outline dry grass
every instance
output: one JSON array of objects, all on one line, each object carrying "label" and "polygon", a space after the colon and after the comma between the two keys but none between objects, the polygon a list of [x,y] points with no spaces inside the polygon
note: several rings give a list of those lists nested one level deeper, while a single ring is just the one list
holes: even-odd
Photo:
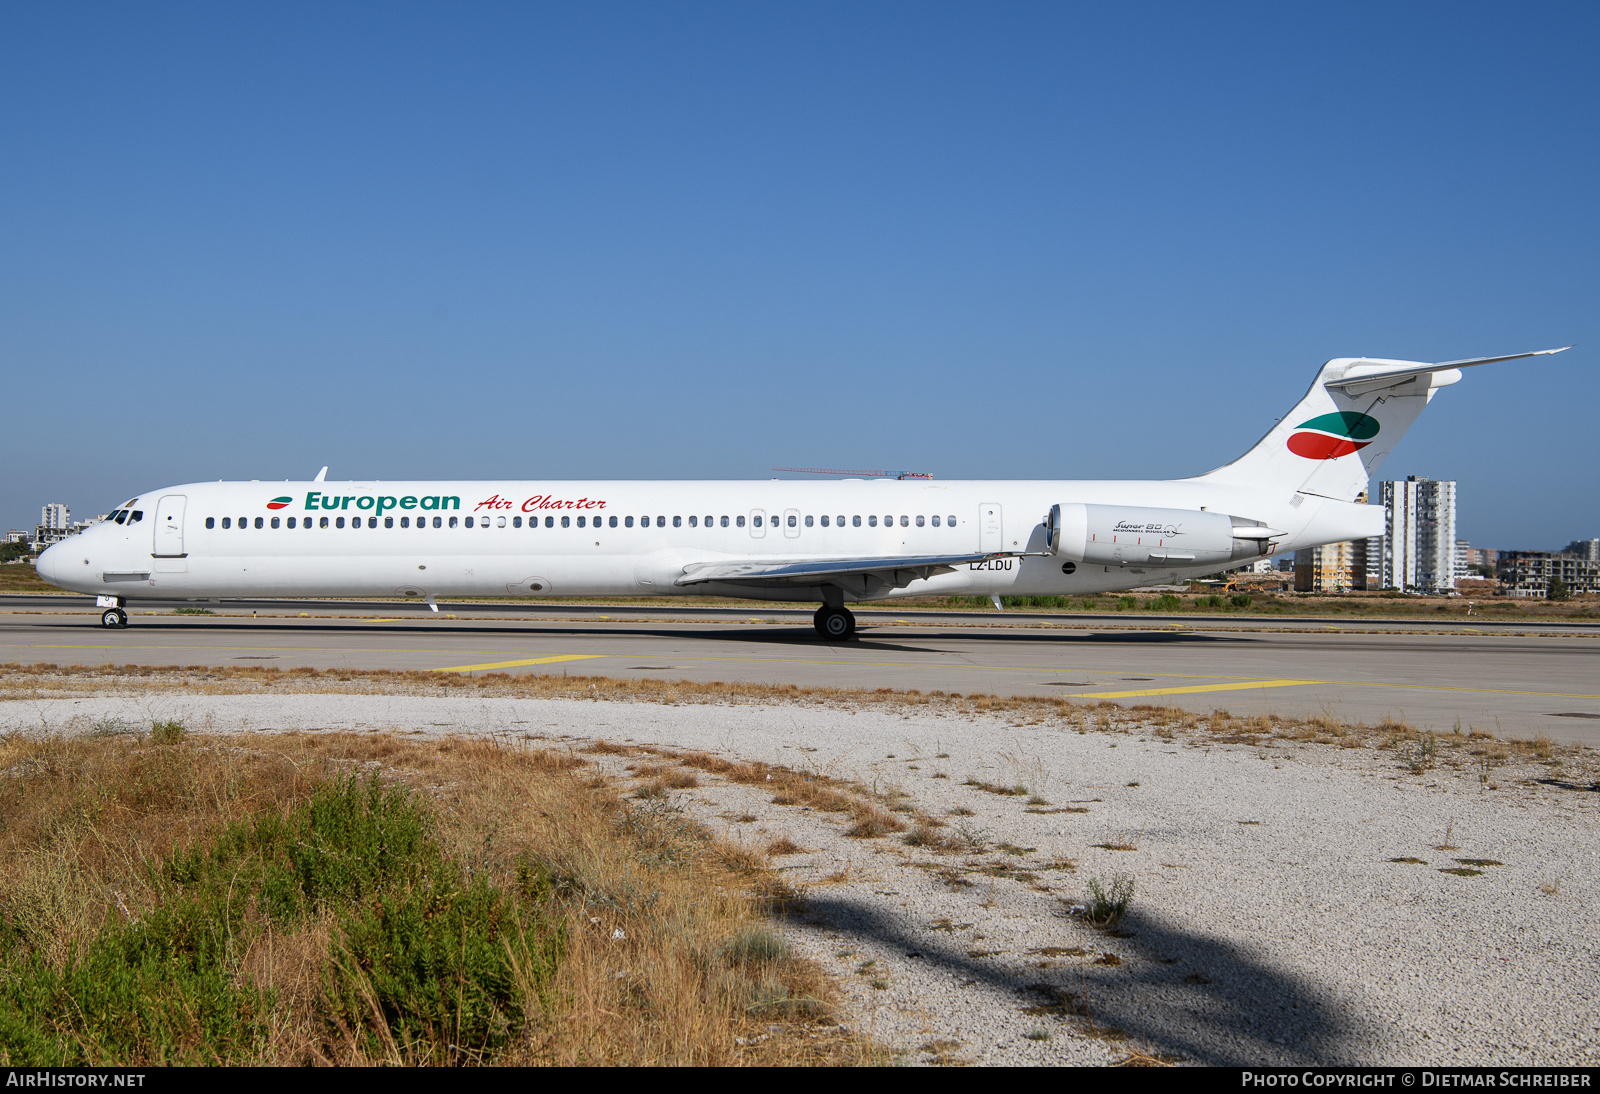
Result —
[{"label": "dry grass", "polygon": [[[153,867],[174,852],[206,844],[227,822],[287,811],[342,773],[374,771],[423,795],[436,822],[436,838],[448,857],[501,886],[518,885],[518,863],[536,862],[552,878],[553,909],[567,940],[552,984],[529,992],[527,1024],[496,1063],[699,1065],[858,1062],[874,1058],[868,1046],[829,1023],[831,984],[820,971],[770,942],[770,916],[793,912],[804,898],[769,874],[765,855],[717,839],[658,802],[632,806],[581,757],[508,740],[407,738],[335,732],[252,736],[248,749],[190,734],[168,746],[136,734],[73,738],[13,735],[0,740],[0,911],[11,957],[30,952],[59,967],[103,927],[144,920],[164,899]],[[236,981],[275,991],[267,1036],[241,1064],[376,1063],[357,1038],[331,1034],[325,993],[338,927],[325,915],[290,933],[263,933],[237,958]]]}]

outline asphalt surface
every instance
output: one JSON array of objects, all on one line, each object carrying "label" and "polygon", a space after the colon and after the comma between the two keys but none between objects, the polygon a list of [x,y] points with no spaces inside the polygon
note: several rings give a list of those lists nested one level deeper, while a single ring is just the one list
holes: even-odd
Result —
[{"label": "asphalt surface", "polygon": [[1074,695],[1132,704],[1153,702],[1206,712],[1320,714],[1371,724],[1392,715],[1422,729],[1483,729],[1496,734],[1600,746],[1600,628],[1591,623],[1549,625],[1263,617],[1174,617],[860,611],[859,641],[829,645],[810,627],[811,609],[504,603],[443,605],[437,616],[415,602],[230,601],[208,606],[211,615],[173,614],[184,602],[138,604],[127,630],[104,630],[88,597],[0,596],[0,662],[96,665],[266,665],[319,668],[534,672],[1020,695]]}]

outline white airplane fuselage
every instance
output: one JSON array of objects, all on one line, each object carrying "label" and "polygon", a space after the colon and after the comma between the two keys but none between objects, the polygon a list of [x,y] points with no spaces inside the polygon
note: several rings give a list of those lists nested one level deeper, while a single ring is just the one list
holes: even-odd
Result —
[{"label": "white airplane fuselage", "polygon": [[[1303,544],[1372,533],[1380,511],[1321,498],[1290,508],[1288,497],[1192,481],[782,481],[193,483],[145,493],[119,510],[124,519],[95,525],[46,552],[39,565],[45,579],[76,592],[137,598],[277,596],[383,597],[724,595],[773,600],[818,600],[818,583],[769,588],[717,584],[675,586],[687,565],[728,560],[791,560],[987,554],[994,556],[875,593],[870,599],[947,594],[1017,595],[1096,593],[1185,580],[1221,568],[1215,561],[1185,566],[1134,559],[1120,566],[1073,562],[1048,551],[1046,523],[1052,506],[1066,502],[1222,513],[1263,520],[1286,533],[1259,553],[1278,553]],[[864,599],[846,588],[844,600]]]}]

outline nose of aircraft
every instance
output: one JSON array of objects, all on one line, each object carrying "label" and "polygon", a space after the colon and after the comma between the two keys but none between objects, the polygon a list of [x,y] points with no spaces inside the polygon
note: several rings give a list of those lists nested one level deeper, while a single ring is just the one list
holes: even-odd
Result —
[{"label": "nose of aircraft", "polygon": [[59,543],[49,547],[36,557],[35,568],[38,575],[46,581],[58,585],[58,572],[62,557],[62,547]]}]

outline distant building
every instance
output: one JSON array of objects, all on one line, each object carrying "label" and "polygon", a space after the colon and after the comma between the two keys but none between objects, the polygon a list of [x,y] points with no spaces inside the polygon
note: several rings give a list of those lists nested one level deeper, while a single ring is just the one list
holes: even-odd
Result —
[{"label": "distant building", "polygon": [[1342,542],[1301,549],[1294,554],[1295,591],[1300,592],[1342,592],[1364,588],[1366,583],[1368,540]]},{"label": "distant building", "polygon": [[1509,596],[1547,599],[1551,579],[1558,577],[1565,583],[1570,594],[1600,593],[1600,559],[1585,558],[1575,553],[1524,551],[1502,551],[1497,561],[1497,575]]},{"label": "distant building", "polygon": [[1372,589],[1395,589],[1442,593],[1453,589],[1456,575],[1456,482],[1409,477],[1405,480],[1380,482],[1379,502],[1386,510],[1386,534],[1367,540],[1365,587]]},{"label": "distant building", "polygon": [[1574,555],[1588,561],[1600,561],[1600,538],[1584,540],[1575,540],[1559,553]]},{"label": "distant building", "polygon": [[48,503],[42,507],[40,524],[36,528],[34,538],[35,549],[41,551],[46,547],[62,540],[71,532],[69,507],[63,503]]}]

